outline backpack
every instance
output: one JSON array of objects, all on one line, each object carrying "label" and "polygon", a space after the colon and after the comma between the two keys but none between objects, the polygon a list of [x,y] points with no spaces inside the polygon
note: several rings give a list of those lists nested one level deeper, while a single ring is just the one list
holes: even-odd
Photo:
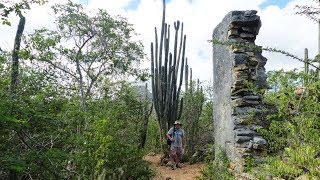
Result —
[{"label": "backpack", "polygon": [[[166,139],[167,145],[170,145],[171,147],[171,143],[172,143],[170,139],[167,137]],[[176,130],[174,126],[174,129],[173,134],[169,134],[170,137],[173,137],[175,133]]]}]

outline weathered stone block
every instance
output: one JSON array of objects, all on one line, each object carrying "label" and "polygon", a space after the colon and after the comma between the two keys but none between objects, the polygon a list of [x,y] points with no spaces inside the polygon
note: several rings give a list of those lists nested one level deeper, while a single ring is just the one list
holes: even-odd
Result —
[{"label": "weathered stone block", "polygon": [[246,100],[242,98],[240,98],[232,100],[233,107],[234,106],[238,107],[247,106],[252,106],[259,105],[260,103],[259,101],[251,100]]},{"label": "weathered stone block", "polygon": [[[252,139],[252,137],[250,140],[243,142],[238,142],[234,145],[238,148],[249,149],[252,149],[252,142],[251,144]],[[242,155],[244,157],[248,155],[251,155],[249,153],[245,153],[240,155]]]},{"label": "weathered stone block", "polygon": [[247,41],[241,38],[237,37],[233,38],[232,37],[230,38],[229,36],[228,42],[233,43],[246,43]]},{"label": "weathered stone block", "polygon": [[228,29],[232,29],[233,28],[238,29],[242,27],[240,25],[232,24],[233,23],[229,24]]},{"label": "weathered stone block", "polygon": [[247,136],[236,136],[235,141],[238,143],[250,141],[252,138],[253,137]]},{"label": "weathered stone block", "polygon": [[251,125],[253,123],[253,119],[251,118],[235,118],[234,121],[235,125],[234,129],[236,129],[245,128],[242,126],[247,125]]},{"label": "weathered stone block", "polygon": [[232,15],[231,16],[231,24],[243,26],[258,26],[260,29],[261,24],[260,17],[255,14],[258,12],[254,11],[237,11],[239,12],[234,11],[228,14]]},{"label": "weathered stone block", "polygon": [[260,104],[259,101],[247,100],[245,100],[245,104],[250,106],[251,105],[259,105]]},{"label": "weathered stone block", "polygon": [[255,35],[259,34],[258,33],[257,28],[256,27],[244,26],[240,28],[242,29],[241,30],[245,32],[251,33]]},{"label": "weathered stone block", "polygon": [[270,87],[267,83],[267,75],[265,73],[265,68],[258,68],[256,74],[257,74],[256,85],[261,89],[269,89]]},{"label": "weathered stone block", "polygon": [[249,61],[248,59],[248,65],[252,67],[256,67],[259,63],[260,62],[256,59],[258,58],[253,57],[250,57]]},{"label": "weathered stone block", "polygon": [[233,52],[236,53],[242,53],[246,52],[244,48],[238,47],[232,47],[234,46],[231,47]]},{"label": "weathered stone block", "polygon": [[253,149],[264,149],[266,147],[267,141],[261,137],[254,137],[253,140]]},{"label": "weathered stone block", "polygon": [[255,39],[255,35],[254,35],[250,33],[240,33],[240,38],[249,39]]},{"label": "weathered stone block", "polygon": [[255,57],[255,53],[254,52],[250,52],[246,51],[245,53],[249,56],[251,57]]},{"label": "weathered stone block", "polygon": [[240,65],[236,66],[233,68],[235,72],[236,71],[242,71],[247,70],[250,68],[248,66],[244,65]]},{"label": "weathered stone block", "polygon": [[237,107],[241,107],[246,105],[245,101],[243,100],[245,99],[239,98],[237,99],[232,100],[232,105]]},{"label": "weathered stone block", "polygon": [[237,129],[233,132],[235,132],[235,136],[247,136],[253,138],[255,136],[259,135],[257,132],[249,129]]},{"label": "weathered stone block", "polygon": [[248,96],[243,96],[244,99],[249,100],[253,100],[257,101],[261,99],[260,96],[254,95],[250,95]]},{"label": "weathered stone block", "polygon": [[234,55],[236,56],[234,58],[235,62],[235,66],[244,65],[245,67],[245,65],[250,59],[248,55],[244,53],[238,53]]},{"label": "weathered stone block", "polygon": [[261,129],[264,128],[260,125],[251,125],[249,128],[254,131],[258,131],[256,130]]},{"label": "weathered stone block", "polygon": [[237,117],[241,116],[242,117],[252,116],[252,115],[257,113],[257,112],[261,111],[261,110],[251,107],[233,107],[233,113],[231,114],[236,115],[237,115]]},{"label": "weathered stone block", "polygon": [[236,79],[240,80],[244,80],[248,79],[249,75],[248,76],[248,72],[244,71],[238,71],[234,72],[234,77],[235,75]]},{"label": "weathered stone block", "polygon": [[234,38],[239,36],[239,34],[238,29],[229,29],[228,32],[228,37],[230,38]]}]

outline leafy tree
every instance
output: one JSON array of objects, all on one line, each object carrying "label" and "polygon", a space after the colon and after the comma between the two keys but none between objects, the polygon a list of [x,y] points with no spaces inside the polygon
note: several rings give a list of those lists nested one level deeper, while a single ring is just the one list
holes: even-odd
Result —
[{"label": "leafy tree", "polygon": [[88,110],[90,121],[88,130],[84,131],[83,135],[78,134],[74,122],[81,117],[79,104],[75,94],[71,97],[67,97],[55,80],[46,76],[44,71],[25,69],[20,73],[21,79],[19,86],[18,97],[15,104],[16,116],[12,116],[8,105],[12,102],[8,94],[10,84],[8,69],[1,75],[1,93],[0,110],[2,117],[0,122],[1,138],[0,153],[5,155],[0,157],[0,177],[5,179],[9,170],[17,172],[20,178],[50,178],[54,179],[75,178],[96,178],[102,176],[111,177],[131,178],[135,179],[152,176],[151,171],[142,159],[142,151],[137,147],[140,141],[139,134],[142,124],[141,115],[144,105],[129,85],[125,83],[113,83],[106,86],[108,90],[103,98],[88,100]]},{"label": "leafy tree", "polygon": [[[66,153],[61,151],[61,141],[66,134],[53,127],[60,127],[64,125],[61,112],[66,101],[63,100],[55,90],[53,84],[42,74],[26,70],[21,71],[20,76],[20,83],[18,84],[16,97],[13,101],[8,92],[10,91],[9,70],[7,69],[1,78],[2,85],[1,88],[1,107],[0,109],[2,117],[0,122],[1,132],[1,153],[0,174],[5,176],[7,171],[17,172],[21,178],[45,176],[50,177],[61,177],[57,172],[62,169],[62,166],[56,166],[64,161]],[[18,178],[16,174],[15,177],[10,177],[14,179]],[[13,108],[14,113],[11,112]]]},{"label": "leafy tree", "polygon": [[[143,56],[142,47],[141,42],[132,41],[131,38],[134,34],[132,26],[123,18],[119,16],[114,18],[109,15],[105,10],[99,10],[93,15],[88,15],[80,4],[75,4],[70,1],[66,4],[53,6],[54,13],[58,15],[56,22],[58,30],[55,31],[46,29],[37,30],[26,39],[27,46],[22,53],[26,56],[24,57],[32,60],[32,66],[36,65],[40,68],[45,68],[49,73],[54,75],[61,79],[67,87],[71,86],[76,88],[70,91],[78,91],[82,112],[87,112],[87,99],[91,97],[99,97],[102,89],[99,85],[103,83],[107,76],[113,76],[127,74],[143,77],[144,76],[139,69],[134,67],[135,63],[138,63]],[[86,127],[89,121],[85,120]]]},{"label": "leafy tree", "polygon": [[[66,5],[54,5],[54,11],[61,13],[57,19],[58,31],[40,29],[25,39],[26,47],[17,51],[19,57],[25,59],[19,63],[17,76],[20,82],[16,84],[16,95],[14,99],[10,96],[11,54],[6,52],[1,56],[0,63],[0,153],[4,156],[0,156],[0,179],[94,179],[98,178],[149,179],[152,174],[148,164],[142,160],[143,153],[138,147],[142,124],[141,120],[144,104],[129,83],[116,81],[118,77],[132,75],[139,78],[144,76],[136,65],[142,56],[142,48],[139,42],[130,41],[133,30],[126,20],[120,17],[112,18],[104,10],[99,10],[96,15],[88,16],[80,6],[70,2]],[[85,118],[87,127],[82,126]],[[13,172],[14,176],[8,173]]]},{"label": "leafy tree", "polygon": [[23,16],[23,12],[24,10],[28,10],[32,9],[30,8],[32,4],[37,4],[42,5],[48,1],[46,0],[21,0],[21,2],[19,2],[15,3],[9,0],[5,0],[2,2],[0,2],[0,12],[1,20],[0,22],[5,25],[11,25],[10,20],[9,22],[8,17],[11,13],[15,13],[17,16],[21,17]]},{"label": "leafy tree", "polygon": [[92,127],[85,133],[85,143],[84,153],[79,153],[80,157],[75,159],[76,163],[76,167],[79,167],[79,171],[85,170],[84,177],[103,177],[106,179],[137,179],[143,177],[147,178],[151,176],[151,171],[146,163],[142,159],[142,152],[139,148],[140,138],[140,132],[142,128],[141,113],[144,109],[144,102],[141,102],[137,93],[127,82],[118,82],[116,86],[107,86],[112,87],[107,94],[113,94],[112,98],[107,96],[99,100],[90,102],[90,113],[96,119],[91,123]]}]

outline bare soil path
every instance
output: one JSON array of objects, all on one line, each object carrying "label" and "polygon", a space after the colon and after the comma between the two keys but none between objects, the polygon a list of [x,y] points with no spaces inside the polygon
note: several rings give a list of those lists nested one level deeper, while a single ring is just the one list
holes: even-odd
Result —
[{"label": "bare soil path", "polygon": [[164,166],[160,166],[159,162],[160,162],[161,155],[156,154],[158,155],[152,156],[148,155],[144,158],[145,160],[150,162],[152,167],[156,174],[153,178],[153,180],[191,180],[196,179],[197,176],[200,176],[200,171],[205,167],[205,163],[197,164],[188,165],[190,164],[184,164],[182,168],[178,168],[174,170],[171,170],[171,168]]}]

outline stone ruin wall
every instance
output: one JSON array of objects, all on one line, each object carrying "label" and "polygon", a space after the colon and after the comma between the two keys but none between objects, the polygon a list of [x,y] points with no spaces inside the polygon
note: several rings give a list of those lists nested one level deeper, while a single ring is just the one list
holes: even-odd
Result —
[{"label": "stone ruin wall", "polygon": [[[243,167],[245,163],[245,157],[250,156],[257,159],[265,152],[266,141],[257,131],[258,128],[263,128],[266,120],[263,112],[264,106],[259,93],[253,91],[253,87],[258,87],[258,89],[264,89],[268,88],[264,66],[265,66],[267,59],[262,56],[261,52],[249,47],[242,47],[231,45],[228,46],[224,45],[213,44],[213,80],[214,96],[213,101],[215,134],[216,156],[221,147],[226,152],[231,161],[231,165],[234,171],[239,173],[243,172]],[[232,11],[226,15],[220,24],[213,30],[213,39],[226,42],[244,43],[248,45],[253,45],[261,25],[260,17],[256,15],[257,11],[252,10],[248,11]]]}]

